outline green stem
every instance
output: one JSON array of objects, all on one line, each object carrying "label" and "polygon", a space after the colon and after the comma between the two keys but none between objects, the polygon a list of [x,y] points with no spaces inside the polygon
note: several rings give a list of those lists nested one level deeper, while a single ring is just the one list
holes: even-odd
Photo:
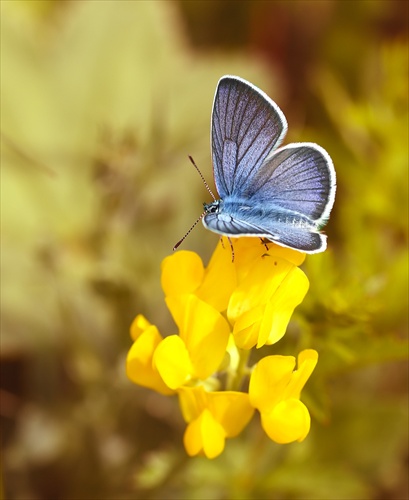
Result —
[{"label": "green stem", "polygon": [[226,389],[236,391],[240,390],[244,378],[248,373],[247,362],[250,354],[250,350],[245,350],[239,349],[239,361],[236,372],[230,373],[230,376],[228,378],[227,385]]}]

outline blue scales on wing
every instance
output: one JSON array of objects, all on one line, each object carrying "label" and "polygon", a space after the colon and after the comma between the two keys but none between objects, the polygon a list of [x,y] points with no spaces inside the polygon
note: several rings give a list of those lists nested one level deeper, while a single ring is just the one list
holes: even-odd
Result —
[{"label": "blue scales on wing", "polygon": [[211,136],[212,156],[216,187],[220,196],[223,197],[234,192],[239,192],[243,184],[261,165],[271,150],[279,144],[285,135],[287,128],[286,118],[276,104],[265,94],[248,83],[236,77],[225,77],[220,80],[216,93],[213,107]]}]

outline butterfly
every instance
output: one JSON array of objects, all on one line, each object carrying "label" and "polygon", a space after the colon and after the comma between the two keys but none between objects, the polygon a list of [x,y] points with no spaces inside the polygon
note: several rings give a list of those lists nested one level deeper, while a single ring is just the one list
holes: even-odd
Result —
[{"label": "butterfly", "polygon": [[320,232],[327,222],[334,203],[336,187],[336,175],[332,160],[327,152],[317,144],[307,142],[295,143],[279,147],[287,131],[287,120],[277,104],[253,84],[239,77],[226,75],[219,80],[213,104],[211,131],[211,148],[215,183],[220,199],[213,197],[214,201],[204,205],[204,211],[201,217],[204,226],[213,232],[230,237],[256,237],[274,242],[279,245],[308,253],[317,253],[326,250],[327,237]]}]

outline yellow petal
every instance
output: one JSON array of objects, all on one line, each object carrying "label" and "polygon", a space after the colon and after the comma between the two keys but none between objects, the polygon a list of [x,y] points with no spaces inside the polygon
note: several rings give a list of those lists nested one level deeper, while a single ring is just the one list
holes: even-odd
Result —
[{"label": "yellow petal", "polygon": [[238,282],[241,282],[249,273],[254,263],[262,259],[266,252],[266,247],[258,238],[243,237],[245,238],[234,239],[233,242],[235,257],[234,262],[236,269]]},{"label": "yellow petal", "polygon": [[185,315],[186,312],[187,302],[191,294],[182,294],[184,295],[168,296],[165,299],[166,304],[180,332],[183,328]]},{"label": "yellow petal", "polygon": [[192,376],[193,369],[188,350],[187,350],[184,341],[177,335],[171,335],[162,340],[155,350],[153,361],[154,365],[165,383],[168,387],[175,390],[190,380]]},{"label": "yellow petal", "polygon": [[269,437],[277,443],[284,444],[296,441],[302,441],[308,435],[310,427],[310,416],[308,410],[303,403],[296,399],[290,399],[281,402],[275,406],[271,412],[261,413],[261,420],[263,428]]},{"label": "yellow petal", "polygon": [[161,280],[162,288],[166,296],[170,296],[182,294],[192,293],[198,289],[202,282],[204,275],[204,267],[201,259],[196,253],[188,251],[179,251],[163,259],[161,269],[162,269]]},{"label": "yellow petal", "polygon": [[224,357],[230,333],[230,326],[224,317],[215,309],[192,294],[187,303],[184,325],[180,333],[185,342],[191,358],[197,378],[205,379],[216,371],[219,367]]},{"label": "yellow petal", "polygon": [[264,316],[265,308],[263,304],[242,314],[234,324],[233,331],[233,335],[237,346],[242,349],[250,349],[256,345],[258,341],[260,332],[260,326]]},{"label": "yellow petal", "polygon": [[209,407],[216,420],[221,424],[224,430],[226,437],[235,437],[241,432],[251,419],[254,413],[254,408],[251,406],[249,397],[247,393],[232,391],[226,391],[222,392],[217,392],[209,393],[208,396]]},{"label": "yellow petal", "polygon": [[280,246],[272,242],[267,242],[268,251],[266,252],[269,256],[281,258],[286,260],[296,266],[300,266],[304,261],[306,257],[306,254],[302,252],[288,248]]},{"label": "yellow petal", "polygon": [[251,404],[261,412],[270,412],[278,402],[282,400],[284,392],[290,382],[295,364],[295,358],[292,356],[271,355],[273,356],[267,356],[261,359],[254,368],[250,378],[249,389],[249,395]]},{"label": "yellow petal", "polygon": [[130,328],[130,334],[132,339],[135,340],[146,330],[151,326],[150,322],[141,314],[140,314],[136,316],[136,317],[133,321]]},{"label": "yellow petal", "polygon": [[276,342],[284,336],[288,322],[291,316],[288,317],[288,321],[283,325],[279,320],[282,316],[281,311],[277,311],[274,304],[271,299],[264,307],[263,315],[260,322],[259,330],[256,347],[259,348],[265,345],[271,337],[273,331],[277,333],[274,338]]},{"label": "yellow petal", "polygon": [[254,413],[254,409],[250,403],[249,395],[245,393],[233,391],[224,391],[206,392],[201,385],[196,387],[182,387],[178,393],[180,406],[184,420],[189,423],[198,418],[205,409],[208,409],[216,420],[221,424],[227,437],[233,437],[239,434],[247,424]]},{"label": "yellow petal", "polygon": [[217,310],[221,312],[226,310],[230,296],[237,283],[236,272],[235,266],[232,262],[231,251],[230,245],[225,237],[223,239],[226,243],[222,245],[220,241],[216,248],[206,269],[202,285],[199,288],[196,293],[199,298],[211,305]]},{"label": "yellow petal", "polygon": [[318,359],[318,352],[312,349],[305,349],[299,353],[297,360],[298,367],[300,367],[304,362],[309,361],[315,361],[315,365],[317,363]]},{"label": "yellow petal", "polygon": [[[269,306],[269,312],[271,315],[271,329],[268,338],[265,343],[269,345],[274,344],[283,337],[294,310],[296,306],[302,302],[309,288],[309,282],[304,272],[298,268],[293,268],[287,275],[277,290],[272,297]],[[260,344],[259,347],[265,344]]]},{"label": "yellow petal", "polygon": [[294,371],[292,375],[291,380],[286,389],[283,398],[294,398],[299,399],[302,390],[305,384],[311,375],[318,361],[318,354],[316,350],[308,349],[301,352],[298,356],[298,369]]},{"label": "yellow petal", "polygon": [[181,387],[178,392],[179,399],[179,403],[184,420],[188,423],[196,419],[208,405],[208,398],[207,400],[208,393],[204,390],[203,386],[197,386],[193,387]]},{"label": "yellow petal", "polygon": [[198,418],[194,420],[188,425],[184,435],[184,443],[187,453],[192,456],[202,453],[209,459],[213,459],[222,453],[225,443],[225,436],[223,428],[214,418],[210,411],[205,408]]},{"label": "yellow petal", "polygon": [[268,255],[284,259],[296,266],[300,266],[304,262],[306,255],[305,253],[284,247],[276,244],[270,241],[266,241],[266,243],[261,242],[258,238],[250,237],[239,238],[237,246],[237,254],[240,258],[242,253],[247,255],[252,254],[255,256]]},{"label": "yellow petal", "polygon": [[170,311],[178,326],[181,338],[183,339],[194,367],[194,371],[198,378],[205,379],[216,371],[219,367],[224,357],[230,332],[230,326],[226,319],[215,308],[200,299],[195,295],[191,294],[175,297],[170,297],[166,298],[166,302]]},{"label": "yellow petal", "polygon": [[297,266],[301,265],[305,259],[306,254],[301,252],[279,246],[272,242],[262,243],[259,238],[239,238],[238,240],[234,240],[235,258],[235,264],[237,264],[239,280],[243,279],[249,271],[252,264],[253,263],[261,258],[277,257]]},{"label": "yellow petal", "polygon": [[273,344],[283,337],[294,309],[303,299],[308,289],[309,283],[307,278],[301,270],[288,262],[277,257],[263,257],[254,262],[247,276],[236,288],[231,297],[227,312],[228,318],[234,325],[233,333],[239,346],[243,348],[260,347],[266,344]]},{"label": "yellow petal", "polygon": [[271,257],[259,258],[254,262],[245,278],[239,282],[230,299],[227,313],[229,320],[233,323],[244,313],[262,304],[266,304],[271,298],[280,286],[286,276],[295,266],[282,259],[272,259]]},{"label": "yellow petal", "polygon": [[126,372],[129,379],[136,384],[152,389],[162,394],[172,394],[173,392],[164,382],[152,362],[153,358],[153,354],[156,348],[162,340],[162,339],[156,327],[152,325],[142,333],[141,333],[130,349],[127,356],[126,363]]}]

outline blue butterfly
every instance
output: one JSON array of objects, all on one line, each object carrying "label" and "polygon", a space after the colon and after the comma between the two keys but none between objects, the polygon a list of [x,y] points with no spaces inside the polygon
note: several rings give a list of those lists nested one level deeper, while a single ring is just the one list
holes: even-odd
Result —
[{"label": "blue butterfly", "polygon": [[336,177],[332,159],[323,148],[314,143],[297,143],[278,148],[287,131],[287,121],[282,111],[265,93],[250,83],[236,76],[226,76],[220,78],[216,91],[212,112],[211,145],[215,184],[220,198],[204,206],[204,212],[201,217],[205,227],[213,232],[230,237],[252,236],[270,240],[281,246],[308,253],[323,252],[326,248],[326,236],[320,232],[328,220],[335,199]]}]

